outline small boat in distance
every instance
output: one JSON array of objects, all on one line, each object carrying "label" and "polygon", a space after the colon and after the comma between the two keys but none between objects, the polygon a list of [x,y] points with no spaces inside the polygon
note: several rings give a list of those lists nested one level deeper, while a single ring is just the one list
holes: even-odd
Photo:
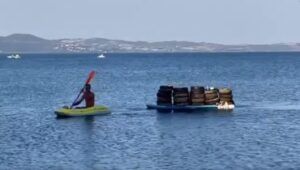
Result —
[{"label": "small boat in distance", "polygon": [[103,54],[101,54],[96,57],[98,58],[105,58],[107,57]]},{"label": "small boat in distance", "polygon": [[9,59],[20,59],[22,57],[18,54],[13,54],[6,57]]}]

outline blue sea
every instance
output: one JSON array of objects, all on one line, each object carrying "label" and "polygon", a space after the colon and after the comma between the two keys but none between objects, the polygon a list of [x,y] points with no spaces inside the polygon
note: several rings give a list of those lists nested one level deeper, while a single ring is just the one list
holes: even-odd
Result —
[{"label": "blue sea", "polygon": [[[5,54],[0,54],[0,169],[109,169],[162,169],[171,170],[178,169],[182,170],[215,169],[300,169],[300,53],[170,53],[168,54],[106,54],[106,59],[97,59],[95,54],[22,54],[19,60],[7,59]],[[236,107],[232,112],[209,111],[190,113],[158,113],[154,110],[146,110],[145,103],[154,103],[159,85],[169,84],[182,87],[196,85],[204,86],[227,87],[232,88]],[[103,116],[57,119],[53,111],[65,105],[70,105],[83,85],[90,70],[95,70],[97,75],[92,83],[92,88],[96,95],[96,103],[105,105],[111,108],[112,115]]]}]

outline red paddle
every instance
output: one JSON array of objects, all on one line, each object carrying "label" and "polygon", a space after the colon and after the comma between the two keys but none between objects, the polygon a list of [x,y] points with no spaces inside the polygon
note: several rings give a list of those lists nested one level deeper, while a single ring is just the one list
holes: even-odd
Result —
[{"label": "red paddle", "polygon": [[89,84],[91,81],[95,76],[96,72],[95,71],[91,71],[87,80],[86,79],[86,84]]},{"label": "red paddle", "polygon": [[90,84],[90,83],[95,76],[96,72],[95,71],[91,71],[89,74],[89,75],[83,87],[80,91],[78,95],[70,107],[71,109],[73,105],[77,100],[80,96],[83,91],[86,84]]}]

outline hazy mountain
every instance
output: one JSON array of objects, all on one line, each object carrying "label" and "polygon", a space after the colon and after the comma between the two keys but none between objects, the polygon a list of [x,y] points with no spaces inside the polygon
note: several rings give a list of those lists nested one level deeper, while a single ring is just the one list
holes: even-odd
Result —
[{"label": "hazy mountain", "polygon": [[32,35],[22,34],[14,34],[6,37],[0,37],[0,51],[5,52],[51,52],[55,46],[55,42],[53,41],[43,39]]},{"label": "hazy mountain", "polygon": [[153,42],[139,41],[135,41],[113,40],[101,38],[81,39],[67,39],[49,40],[38,37],[33,35],[27,34],[14,34],[4,37],[0,37],[0,52],[7,53],[58,53],[62,52],[69,53],[87,53],[94,52],[92,53],[111,52],[279,52],[283,51],[290,52],[300,51],[300,43],[289,44],[279,43],[281,44],[241,45],[226,45],[210,43],[200,42],[174,41]]}]

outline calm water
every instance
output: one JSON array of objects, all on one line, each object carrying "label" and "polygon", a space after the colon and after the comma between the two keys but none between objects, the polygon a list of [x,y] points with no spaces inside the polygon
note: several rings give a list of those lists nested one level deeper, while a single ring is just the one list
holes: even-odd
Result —
[{"label": "calm water", "polygon": [[[107,54],[107,59],[97,59],[95,55],[89,54],[73,55],[33,54],[22,55],[22,60],[10,60],[0,54],[0,169],[158,169],[277,169],[300,168],[300,53],[238,53],[236,54]],[[238,106],[233,112],[212,112],[161,114],[145,109],[145,103],[155,101],[155,94],[160,84],[172,84],[180,86],[201,85],[215,86],[219,87],[228,86],[233,88],[235,100]],[[57,119],[53,113],[55,109],[71,103],[85,80],[87,75],[92,69],[97,71],[97,75],[92,84],[98,103],[108,105],[113,111],[113,115],[84,118]]]}]

